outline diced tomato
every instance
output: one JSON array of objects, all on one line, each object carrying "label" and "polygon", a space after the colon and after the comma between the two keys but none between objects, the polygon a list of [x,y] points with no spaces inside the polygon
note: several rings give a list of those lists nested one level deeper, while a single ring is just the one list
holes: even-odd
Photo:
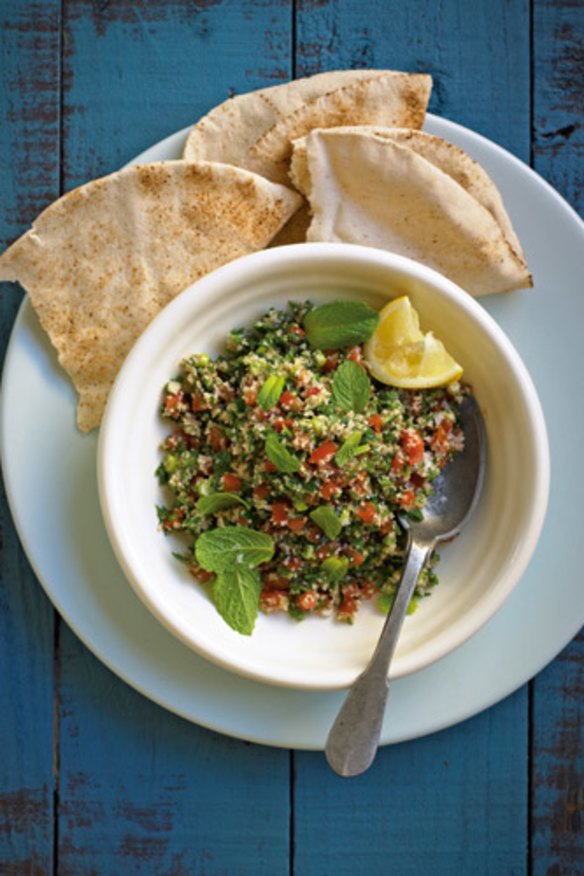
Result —
[{"label": "diced tomato", "polygon": [[310,463],[319,464],[323,464],[330,461],[334,456],[338,449],[338,445],[333,441],[325,441],[315,448],[310,455],[309,460]]},{"label": "diced tomato", "polygon": [[356,612],[358,607],[358,599],[360,591],[358,584],[348,584],[342,590],[342,601],[338,609],[338,615],[343,616],[350,616]]},{"label": "diced tomato", "polygon": [[321,561],[334,554],[338,546],[334,543],[328,543],[319,546],[316,551],[316,557]]},{"label": "diced tomato", "polygon": [[246,387],[244,390],[243,395],[244,401],[246,405],[251,406],[255,405],[257,403],[257,399],[258,393],[257,389]]},{"label": "diced tomato", "polygon": [[410,479],[413,485],[418,488],[422,487],[426,483],[426,478],[422,475],[421,475],[416,472],[412,472]]},{"label": "diced tomato", "polygon": [[383,424],[382,417],[378,414],[374,414],[368,418],[368,424],[373,428],[375,432],[380,433],[382,429]]},{"label": "diced tomato", "polygon": [[320,394],[321,390],[321,388],[320,387],[312,386],[313,387],[308,387],[305,393],[306,397],[311,397]]},{"label": "diced tomato", "polygon": [[322,371],[327,372],[331,372],[337,369],[339,358],[339,354],[335,351],[327,351],[326,354],[326,358],[325,362],[322,367]]},{"label": "diced tomato", "polygon": [[323,483],[320,489],[320,495],[325,501],[329,501],[338,490],[336,484],[332,481],[328,481]]},{"label": "diced tomato", "polygon": [[360,582],[360,591],[362,598],[366,599],[370,599],[378,592],[377,588],[373,582],[369,580],[364,580]]},{"label": "diced tomato", "polygon": [[282,565],[287,569],[291,571],[296,571],[303,566],[302,560],[298,557],[292,556],[288,556],[282,561]]},{"label": "diced tomato", "polygon": [[238,492],[241,488],[242,483],[241,479],[238,475],[228,472],[223,474],[223,486],[225,491],[230,492]]},{"label": "diced tomato", "polygon": [[322,539],[322,532],[319,527],[312,523],[307,526],[305,537],[310,543],[315,544],[319,543]]},{"label": "diced tomato", "polygon": [[166,416],[173,418],[178,418],[180,413],[179,409],[184,403],[184,394],[180,389],[178,392],[171,395],[166,395],[164,402],[164,412]]},{"label": "diced tomato", "polygon": [[278,525],[285,525],[288,521],[288,505],[283,502],[276,502],[271,504],[272,522]]},{"label": "diced tomato", "polygon": [[168,531],[179,528],[181,522],[184,518],[186,513],[184,508],[179,507],[172,510],[168,517],[162,522],[162,526],[163,530]]},{"label": "diced tomato", "polygon": [[194,412],[199,412],[204,410],[208,407],[205,403],[202,395],[198,394],[193,394],[191,398],[191,410]]},{"label": "diced tomato", "polygon": [[424,443],[420,434],[415,429],[407,429],[402,434],[400,438],[401,445],[406,455],[408,463],[413,466],[422,461],[424,453]]},{"label": "diced tomato", "polygon": [[438,453],[445,453],[449,447],[449,433],[451,429],[451,423],[448,421],[441,422],[436,431],[430,440],[431,445],[433,450]]},{"label": "diced tomato", "polygon": [[290,333],[295,334],[300,336],[304,336],[305,334],[304,330],[300,325],[296,324],[295,324],[290,327]]},{"label": "diced tomato", "polygon": [[269,613],[273,612],[286,610],[288,605],[288,595],[283,591],[275,589],[264,589],[260,595],[260,604],[263,610]]},{"label": "diced tomato", "polygon": [[288,391],[286,391],[281,394],[278,404],[285,410],[294,411],[298,411],[302,407],[302,403],[300,399],[292,393]]},{"label": "diced tomato", "polygon": [[283,590],[288,590],[290,586],[290,578],[276,573],[268,573],[263,579],[265,587],[270,589],[282,591]]},{"label": "diced tomato", "polygon": [[406,510],[412,508],[415,504],[416,500],[415,495],[413,489],[408,489],[403,492],[399,498],[399,502],[400,506]]},{"label": "diced tomato", "polygon": [[306,612],[312,611],[316,606],[318,602],[318,595],[313,591],[306,591],[298,596],[296,602],[297,605],[300,610]]},{"label": "diced tomato", "polygon": [[360,363],[362,359],[361,350],[361,346],[354,346],[347,352],[346,357],[349,360],[358,363]]},{"label": "diced tomato", "polygon": [[365,525],[371,525],[375,521],[377,514],[377,510],[372,502],[365,502],[359,506],[357,510],[357,514]]},{"label": "diced tomato", "polygon": [[291,429],[294,424],[293,420],[289,418],[278,418],[273,422],[273,426],[276,432],[280,433],[284,428]]},{"label": "diced tomato", "polygon": [[365,558],[363,554],[355,549],[349,548],[348,550],[348,554],[353,565],[359,566],[364,562]]},{"label": "diced tomato", "polygon": [[288,527],[295,533],[299,533],[303,530],[306,523],[306,518],[294,518],[288,520]]},{"label": "diced tomato", "polygon": [[193,577],[197,579],[201,583],[206,583],[211,581],[215,579],[215,573],[208,571],[197,565],[190,568],[190,571]]},{"label": "diced tomato", "polygon": [[256,499],[263,500],[267,499],[271,491],[270,485],[265,483],[260,483],[255,486],[253,490],[253,494]]},{"label": "diced tomato", "polygon": [[235,392],[229,384],[223,383],[220,387],[219,391],[222,399],[228,402],[232,400],[235,396]]},{"label": "diced tomato", "polygon": [[387,535],[393,531],[394,527],[393,519],[391,517],[382,523],[380,527],[380,531],[383,535]]},{"label": "diced tomato", "polygon": [[266,460],[264,463],[264,469],[266,472],[273,473],[277,472],[278,470],[274,463],[270,460]]},{"label": "diced tomato", "polygon": [[398,474],[402,472],[405,465],[405,460],[401,450],[398,449],[392,461],[391,466],[391,474]]},{"label": "diced tomato", "polygon": [[213,450],[218,451],[224,449],[227,445],[227,440],[225,435],[221,431],[221,430],[214,426],[210,427],[208,439],[209,443]]}]

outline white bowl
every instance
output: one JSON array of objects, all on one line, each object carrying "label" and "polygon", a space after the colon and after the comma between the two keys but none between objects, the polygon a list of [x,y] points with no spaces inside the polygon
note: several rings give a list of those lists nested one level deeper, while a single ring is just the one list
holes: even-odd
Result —
[{"label": "white bowl", "polygon": [[158,415],[163,385],[176,373],[181,357],[194,352],[218,353],[229,330],[251,322],[272,305],[283,307],[290,300],[322,301],[358,297],[380,308],[389,298],[408,293],[425,329],[433,329],[463,367],[484,414],[488,438],[488,467],[482,497],[470,523],[454,542],[440,548],[439,584],[405,622],[389,674],[392,679],[420,670],[463,644],[500,608],[522,576],[536,546],[545,515],[549,484],[549,457],[546,428],[536,391],[521,359],[501,329],[475,300],[443,276],[409,259],[370,248],[338,244],[301,244],[263,251],[232,262],[200,280],[169,304],[145,331],[129,355],[112,390],[101,429],[98,453],[99,492],[103,515],[113,548],[129,581],[153,614],[177,637],[206,658],[234,672],[269,683],[307,689],[331,689],[349,686],[368,662],[384,619],[371,605],[363,605],[351,627],[323,617],[309,617],[300,624],[285,615],[260,615],[252,637],[242,636],[226,626],[206,594],[173,557],[171,540],[158,530],[155,506],[163,498],[154,473],[160,460],[159,445],[168,428]]}]

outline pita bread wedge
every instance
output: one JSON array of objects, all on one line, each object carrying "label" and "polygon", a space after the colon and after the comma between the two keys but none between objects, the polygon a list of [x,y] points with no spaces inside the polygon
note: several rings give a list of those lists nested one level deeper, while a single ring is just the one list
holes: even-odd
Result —
[{"label": "pita bread wedge", "polygon": [[301,200],[297,194],[249,172],[228,165],[205,162],[168,161],[128,168],[73,190],[44,210],[26,233],[0,256],[0,279],[18,281],[26,289],[64,369],[69,373],[79,394],[77,421],[82,432],[98,426],[111,386],[128,351],[151,319],[177,294],[204,274],[239,256],[264,248],[298,207]]},{"label": "pita bread wedge", "polygon": [[[411,149],[450,176],[491,213],[501,227],[504,235],[516,253],[523,258],[523,251],[505,208],[499,191],[484,169],[460,148],[436,136],[420,130],[388,128],[377,126],[344,127],[344,132],[369,133],[390,140]],[[306,164],[306,150],[302,139],[295,141],[292,165],[290,173],[293,184],[306,195],[306,188],[310,186]]]},{"label": "pita bread wedge", "polygon": [[420,151],[415,150],[401,132],[394,139],[366,129],[316,130],[298,143],[298,157],[293,160],[291,172],[295,183],[309,200],[313,217],[307,235],[309,241],[341,241],[376,246],[414,258],[441,272],[475,296],[532,286],[532,280],[520,250],[514,248],[515,234],[510,241],[498,216],[503,208],[500,196],[491,181],[486,185],[484,172],[477,174],[474,163],[461,159],[460,150],[434,149],[432,162],[420,153],[432,145],[423,138],[412,137]]},{"label": "pita bread wedge", "polygon": [[314,129],[351,125],[378,125],[387,127],[420,128],[424,120],[432,83],[431,77],[426,74],[412,74],[389,71],[380,76],[351,83],[307,102],[278,121],[250,147],[239,164],[275,182],[286,184],[292,150],[292,141],[306,135]]},{"label": "pita bread wedge", "polygon": [[234,96],[215,107],[192,127],[184,147],[183,158],[188,161],[201,160],[217,161],[239,165],[250,147],[282,118],[294,112],[307,102],[343,86],[363,80],[381,77],[388,71],[381,70],[341,70],[327,72]]}]

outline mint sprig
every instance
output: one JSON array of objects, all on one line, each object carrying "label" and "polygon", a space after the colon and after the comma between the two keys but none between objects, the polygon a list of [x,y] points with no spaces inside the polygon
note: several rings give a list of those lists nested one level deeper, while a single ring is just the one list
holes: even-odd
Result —
[{"label": "mint sprig", "polygon": [[336,369],[333,381],[332,395],[337,405],[346,411],[362,412],[367,405],[371,391],[371,383],[369,377],[361,366],[350,360],[346,360]]},{"label": "mint sprig", "polygon": [[244,635],[250,635],[253,630],[259,607],[259,598],[261,590],[261,579],[256,567],[271,560],[274,552],[274,542],[270,535],[239,526],[227,526],[201,533],[195,545],[195,557],[201,567],[217,575],[213,585],[213,599],[220,614],[230,627]]},{"label": "mint sprig", "polygon": [[284,376],[270,375],[265,380],[259,392],[257,400],[259,406],[264,410],[268,410],[274,407],[277,403],[281,395],[285,385],[286,379]]},{"label": "mint sprig", "polygon": [[340,467],[344,467],[351,459],[357,455],[358,448],[363,435],[362,431],[357,431],[351,433],[339,448],[335,455],[335,463]]},{"label": "mint sprig", "polygon": [[326,579],[331,583],[336,583],[345,577],[349,569],[350,564],[348,558],[344,557],[327,557],[321,564],[320,569]]},{"label": "mint sprig", "polygon": [[322,305],[308,312],[304,320],[303,326],[309,343],[314,347],[321,349],[336,349],[353,346],[362,343],[370,338],[376,328],[379,318],[378,313],[368,305],[363,302],[355,301],[337,301]]},{"label": "mint sprig", "polygon": [[213,585],[213,597],[215,605],[219,613],[231,628],[243,635],[252,635],[258,613],[259,599],[261,588],[261,579],[257,570],[236,565],[219,573]]},{"label": "mint sprig", "polygon": [[311,519],[325,534],[331,540],[338,536],[342,528],[342,523],[330,506],[326,505],[322,505],[311,511],[309,515]]},{"label": "mint sprig", "polygon": [[196,503],[196,507],[199,512],[205,515],[214,514],[220,511],[240,505],[245,507],[249,507],[249,503],[235,493],[225,492],[216,492],[200,498]]},{"label": "mint sprig", "polygon": [[301,465],[300,460],[285,447],[273,433],[272,433],[267,436],[265,444],[265,452],[267,457],[280,472],[285,473],[293,473],[299,470]]},{"label": "mint sprig", "polygon": [[270,560],[274,551],[274,543],[272,538],[267,534],[255,531],[243,526],[225,526],[202,533],[197,540],[195,547],[195,555],[198,563],[207,571],[219,573],[235,565],[246,566],[250,568],[257,566]]}]

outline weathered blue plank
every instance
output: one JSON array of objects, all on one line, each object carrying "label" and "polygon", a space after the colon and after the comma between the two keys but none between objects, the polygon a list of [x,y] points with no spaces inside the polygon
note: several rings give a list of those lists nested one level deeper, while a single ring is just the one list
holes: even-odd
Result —
[{"label": "weathered blue plank", "polygon": [[525,873],[526,843],[524,828],[527,816],[527,734],[516,729],[524,727],[525,697],[521,691],[498,706],[450,730],[407,743],[381,749],[372,768],[362,776],[347,780],[333,776],[320,755],[306,754],[297,757],[295,799],[296,846],[294,872],[306,876],[353,876],[357,873],[378,876],[394,873],[400,876],[462,876],[521,876]]},{"label": "weathered blue plank", "polygon": [[454,0],[450,2],[386,0],[338,3],[333,0],[299,0],[297,28],[297,75],[307,75],[325,69],[375,67],[432,73],[434,81],[430,110],[487,136],[525,160],[529,159],[530,102],[529,57],[529,0]]},{"label": "weathered blue plank", "polygon": [[[5,876],[45,875],[52,872],[53,844],[53,625],[54,613],[34,577],[20,547],[2,489],[0,493],[0,728],[0,872]],[[12,2],[1,5],[0,49],[2,85],[0,92],[0,153],[4,170],[0,178],[0,245],[2,249],[26,228],[31,218],[58,194],[59,114],[59,2]],[[21,296],[14,286],[5,286],[0,297],[0,356],[3,361],[10,328]]]},{"label": "weathered blue plank", "polygon": [[[532,704],[531,851],[533,876],[576,876],[584,870],[584,697],[582,686],[582,665],[584,661],[584,641],[581,636],[566,648],[557,660],[535,679],[532,685]],[[535,169],[563,195],[580,214],[584,216],[584,93],[582,74],[584,67],[584,7],[582,3],[559,0],[552,2],[535,1],[533,19],[533,161]]]},{"label": "weathered blue plank", "polygon": [[61,737],[61,770],[58,873],[62,876],[117,876],[137,873],[160,874],[228,874],[232,876],[288,876],[289,844],[289,753],[240,742],[199,728],[165,711],[123,684],[81,646],[66,627],[62,632]]},{"label": "weathered blue plank", "polygon": [[[331,775],[319,757],[296,754],[295,811],[295,871],[303,876],[398,873],[402,876],[467,874],[526,874],[527,861],[528,696],[525,687],[510,699],[463,725],[431,737],[381,751],[371,771],[358,779],[341,780]],[[311,73],[323,68],[372,66],[433,73],[434,92],[430,108],[439,114],[477,130],[525,159],[529,159],[530,127],[529,9],[528,2],[430,2],[402,3],[397,0],[342,4],[304,0],[297,5],[297,73]]]},{"label": "weathered blue plank", "polygon": [[534,0],[533,40],[534,49],[533,66],[533,118],[534,126],[533,163],[536,170],[545,178],[584,216],[584,5],[578,0]]},{"label": "weathered blue plank", "polygon": [[85,0],[67,0],[64,25],[66,51],[64,61],[65,117],[68,131],[75,132],[75,138],[69,138],[64,155],[64,172],[67,188],[110,171],[174,131],[194,123],[204,112],[234,94],[290,78],[291,18],[288,0],[246,0],[215,0],[211,2],[134,2],[96,3]]},{"label": "weathered blue plank", "polygon": [[533,715],[531,829],[531,847],[533,862],[533,876],[579,876],[583,871],[584,853],[584,693],[582,681],[582,665],[584,661],[584,635],[570,644],[554,662],[538,676],[533,686]]},{"label": "weathered blue plank", "polygon": [[[132,691],[105,669],[64,628],[61,646],[60,797],[58,861],[60,874],[113,876],[141,872],[167,874],[287,874],[289,865],[289,752],[252,746],[219,736],[181,721]],[[288,76],[291,18],[287,3],[93,3],[71,0],[65,4],[64,107],[64,185],[67,189],[81,181],[112,170],[140,150],[188,123],[229,94]]]}]

